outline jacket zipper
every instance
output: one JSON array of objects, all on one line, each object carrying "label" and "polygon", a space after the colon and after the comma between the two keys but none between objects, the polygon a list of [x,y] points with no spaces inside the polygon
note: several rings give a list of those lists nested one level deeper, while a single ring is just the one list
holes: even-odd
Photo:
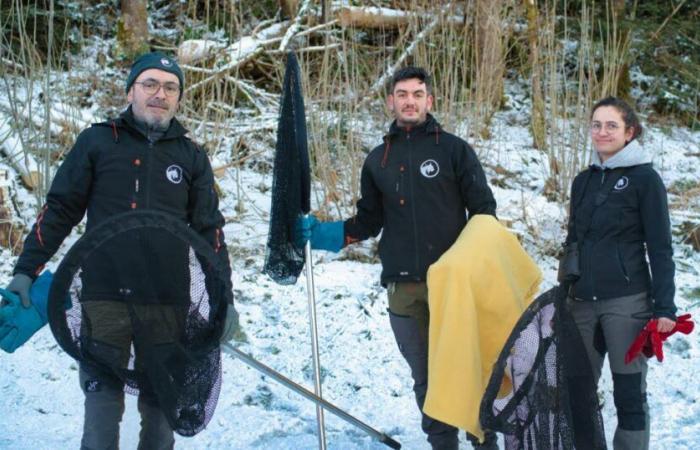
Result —
[{"label": "jacket zipper", "polygon": [[[591,286],[592,300],[597,300],[596,289],[596,283],[594,279],[594,274],[590,264],[589,265],[587,261],[587,268],[591,278]],[[602,170],[600,186],[602,187],[605,183],[606,173],[605,169]],[[592,227],[592,223],[591,221],[591,225]],[[591,252],[592,254],[592,250],[591,248]]]},{"label": "jacket zipper", "polygon": [[151,140],[147,138],[149,143],[148,142],[147,169],[147,183],[145,191],[146,195],[146,199],[145,203],[147,208],[150,208],[150,195],[152,188],[151,174],[152,170],[152,154],[154,150],[154,144]]},{"label": "jacket zipper", "polygon": [[[418,241],[417,222],[416,217],[414,189],[412,175],[413,171],[412,156],[412,146],[408,145],[408,181],[411,200],[411,208],[413,227],[413,235],[415,258],[415,269],[414,275],[415,277],[419,270],[419,254]],[[410,134],[408,131],[406,134],[407,141],[410,142]]]},{"label": "jacket zipper", "polygon": [[630,284],[630,279],[627,272],[624,262],[624,261],[620,252],[619,245],[616,245],[616,251],[619,263],[624,277],[628,285]]}]

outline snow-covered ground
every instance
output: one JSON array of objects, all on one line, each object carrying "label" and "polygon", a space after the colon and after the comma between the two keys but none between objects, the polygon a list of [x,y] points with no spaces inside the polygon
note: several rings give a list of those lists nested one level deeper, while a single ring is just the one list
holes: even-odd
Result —
[{"label": "snow-covered ground", "polygon": [[[388,323],[386,293],[379,283],[380,265],[360,261],[356,254],[372,256],[373,242],[369,241],[337,255],[316,251],[314,265],[323,392],[325,399],[402,443],[406,449],[428,449],[420,428],[420,417],[414,402],[409,371],[397,349]],[[223,191],[222,210],[229,221],[225,230],[233,265],[235,300],[248,341],[238,344],[242,350],[312,391],[313,383],[306,283],[303,274],[295,286],[279,286],[260,273],[264,262],[271,174],[259,172],[250,164],[238,173],[232,168],[218,181]],[[59,348],[47,327],[13,354],[0,353],[0,449],[62,449],[79,447],[82,424],[83,396],[77,381],[77,364]],[[231,357],[224,354],[224,383],[216,413],[208,427],[194,438],[177,438],[176,449],[317,449],[315,405]],[[564,207],[546,200],[542,194],[544,183],[544,154],[531,148],[527,129],[502,112],[493,121],[493,140],[477,143],[490,179],[497,176],[493,169],[497,165],[519,175],[494,190],[499,206],[499,216],[513,220],[512,228],[521,235],[523,244],[545,273],[542,291],[554,285],[556,263],[549,250],[563,239]],[[666,358],[662,365],[652,360],[648,379],[653,449],[700,449],[700,391],[695,373],[700,367],[700,332],[687,336],[673,336],[665,347]],[[700,177],[700,133],[681,129],[650,129],[644,142],[655,150],[655,165],[668,186],[696,182]],[[677,266],[677,304],[680,310],[700,317],[700,255],[674,235],[674,247]],[[327,442],[330,449],[384,449],[361,431],[326,412]],[[13,178],[11,189],[25,223],[31,225],[37,200],[22,188],[16,172],[2,160],[0,168],[8,170]],[[700,221],[699,200],[671,196],[674,231],[686,220]],[[122,428],[122,448],[136,448],[139,425],[134,398],[127,396],[127,409]],[[609,442],[616,423],[610,377],[607,373],[599,386],[604,395],[604,415]],[[16,259],[5,249],[0,250],[0,287],[8,283]],[[379,142],[383,125],[369,126],[368,142]],[[47,268],[54,268],[77,235],[71,236]],[[235,206],[242,195],[244,211]],[[271,161],[273,149],[264,158]]]}]

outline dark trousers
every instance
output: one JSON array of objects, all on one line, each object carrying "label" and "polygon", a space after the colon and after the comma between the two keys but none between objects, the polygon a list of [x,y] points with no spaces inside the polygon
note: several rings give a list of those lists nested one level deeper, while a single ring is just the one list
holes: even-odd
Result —
[{"label": "dark trousers", "polygon": [[[410,368],[414,384],[413,388],[417,404],[422,414],[422,428],[427,437],[428,441],[434,449],[458,449],[458,432],[457,428],[430,417],[422,412],[428,385],[428,341],[429,315],[427,285],[423,282],[413,283],[409,282],[389,283],[388,289],[389,309],[391,326],[400,351]],[[491,432],[486,432],[486,443],[495,445],[495,434]],[[467,434],[468,439],[474,444],[478,442],[475,437]]]},{"label": "dark trousers", "polygon": [[[136,369],[140,368],[144,357],[140,353],[139,348],[135,348],[132,355],[132,345],[138,347],[133,340],[134,332],[127,307],[123,302],[100,301],[83,303],[83,313],[89,326],[90,351],[95,359],[104,363],[107,369],[81,364],[79,375],[81,387],[85,395],[85,416],[81,450],[115,450],[119,448],[119,427],[125,409],[123,382],[108,370],[115,368],[126,368],[132,358]],[[141,419],[138,450],[170,450],[174,448],[174,435],[165,415],[159,407],[154,395],[139,392],[138,409]],[[171,335],[178,325],[176,313],[172,307],[156,305],[136,305],[140,318],[152,324],[154,337],[163,342],[172,341]]]},{"label": "dark trousers", "polygon": [[567,303],[581,335],[592,369],[595,382],[599,380],[606,353],[608,357],[613,380],[613,393],[618,419],[618,423],[613,442],[613,449],[618,450],[648,450],[650,435],[648,407],[646,401],[647,358],[642,354],[629,364],[624,363],[625,354],[652,314],[651,304],[646,292],[618,298],[596,301],[580,301],[569,298]]},{"label": "dark trousers", "polygon": [[[117,450],[119,446],[119,427],[125,409],[123,388],[119,388],[118,380],[110,379],[106,376],[97,374],[93,371],[81,368],[79,372],[79,378],[85,397],[84,427],[81,444],[81,450]],[[153,400],[144,395],[140,395],[138,399],[138,408],[141,418],[141,427],[138,450],[170,450],[174,448],[174,437],[173,432],[164,414]]]}]

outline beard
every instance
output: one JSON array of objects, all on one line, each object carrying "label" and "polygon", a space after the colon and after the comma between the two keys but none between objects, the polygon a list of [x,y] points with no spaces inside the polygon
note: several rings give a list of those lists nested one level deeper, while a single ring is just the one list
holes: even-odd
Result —
[{"label": "beard", "polygon": [[426,115],[419,112],[421,111],[411,110],[416,112],[416,116],[406,116],[401,113],[394,114],[397,121],[397,123],[403,126],[409,125],[412,126],[418,125],[422,123],[426,120]]},{"label": "beard", "polygon": [[[140,121],[144,123],[147,127],[151,129],[165,131],[169,126],[175,112],[171,111],[168,105],[155,99],[145,103],[143,110],[136,105],[132,105],[132,109],[135,117]],[[157,114],[149,109],[149,107],[154,107],[163,108],[163,114]]]},{"label": "beard", "polygon": [[149,128],[157,130],[164,130],[168,128],[171,120],[171,118],[167,117],[159,117],[147,116],[143,119],[145,123]]}]

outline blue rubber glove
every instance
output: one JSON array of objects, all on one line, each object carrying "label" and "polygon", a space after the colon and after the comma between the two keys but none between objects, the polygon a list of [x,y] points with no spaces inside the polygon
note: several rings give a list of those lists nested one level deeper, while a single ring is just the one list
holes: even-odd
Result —
[{"label": "blue rubber glove", "polygon": [[23,307],[20,297],[16,293],[0,288],[0,294],[3,298],[3,303],[0,309],[0,348],[9,353],[13,352],[27,341],[48,322],[47,313],[47,305],[50,286],[53,277],[51,271],[45,271],[33,284],[30,290],[31,304],[28,308]]},{"label": "blue rubber glove", "polygon": [[338,252],[343,248],[344,240],[344,224],[342,221],[328,222],[320,222],[315,216],[311,215],[300,216],[295,223],[294,232],[294,239],[295,245],[299,248],[303,248],[307,241],[311,241],[311,249],[325,250],[333,252]]}]

